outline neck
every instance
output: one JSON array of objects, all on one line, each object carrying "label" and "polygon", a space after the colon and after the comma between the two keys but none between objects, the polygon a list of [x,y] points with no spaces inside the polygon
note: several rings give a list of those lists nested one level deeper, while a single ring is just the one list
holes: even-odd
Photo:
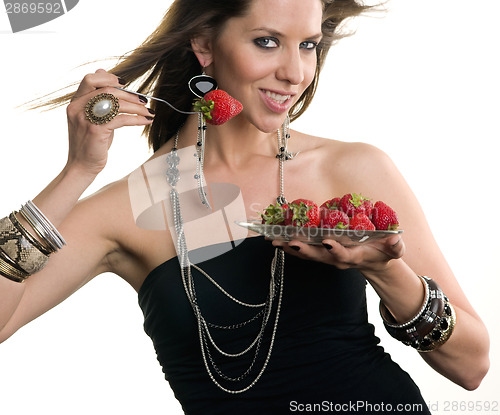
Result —
[{"label": "neck", "polygon": [[[212,166],[222,167],[226,167],[230,169],[238,169],[248,164],[255,156],[268,157],[274,158],[278,152],[277,137],[277,132],[265,133],[259,130],[251,124],[238,119],[234,119],[220,126],[207,125],[206,136],[205,165],[208,169]],[[191,145],[196,145],[198,122],[196,116],[191,116],[181,130],[179,138],[179,146],[183,147]]]}]

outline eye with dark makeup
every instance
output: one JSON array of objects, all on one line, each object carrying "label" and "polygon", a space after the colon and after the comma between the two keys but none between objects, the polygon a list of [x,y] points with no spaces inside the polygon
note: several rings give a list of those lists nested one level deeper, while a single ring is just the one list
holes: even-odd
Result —
[{"label": "eye with dark makeup", "polygon": [[305,41],[300,44],[300,48],[302,49],[309,50],[314,50],[317,48],[318,44],[317,42],[313,41]]},{"label": "eye with dark makeup", "polygon": [[[253,40],[255,45],[263,49],[271,49],[279,47],[279,40],[274,37],[260,37]],[[300,49],[307,50],[314,50],[318,47],[318,42],[312,41],[304,41],[299,44]]]},{"label": "eye with dark makeup", "polygon": [[270,49],[275,48],[279,46],[279,40],[273,37],[260,37],[256,39],[255,38],[254,43],[259,47],[265,49]]}]

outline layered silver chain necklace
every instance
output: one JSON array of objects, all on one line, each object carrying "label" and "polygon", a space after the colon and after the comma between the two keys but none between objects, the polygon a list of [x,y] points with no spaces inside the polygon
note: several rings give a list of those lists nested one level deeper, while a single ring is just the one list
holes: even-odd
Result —
[{"label": "layered silver chain necklace", "polygon": [[[177,249],[184,289],[197,321],[198,331],[202,357],[208,374],[213,383],[223,391],[232,394],[242,393],[253,387],[261,377],[265,370],[270,359],[275,339],[280,312],[283,292],[285,256],[282,249],[276,248],[274,257],[271,263],[271,275],[266,302],[258,304],[247,303],[236,298],[226,291],[209,275],[199,267],[190,262],[184,230],[184,224],[181,211],[179,196],[176,186],[180,178],[178,167],[180,159],[177,153],[178,146],[179,132],[177,132],[172,150],[167,156],[168,168],[166,174],[167,180],[171,187],[170,198],[177,237]],[[194,280],[192,274],[192,269],[196,269],[199,273],[208,279],[222,294],[233,302],[243,307],[258,310],[254,316],[247,320],[230,325],[220,325],[207,321],[203,315],[198,302]],[[254,339],[242,351],[235,353],[229,353],[221,348],[215,341],[210,330],[237,330],[258,319],[262,319],[259,329]],[[289,137],[289,118],[277,132],[279,169],[279,195],[277,199],[278,203],[285,204],[283,167],[284,161],[293,159],[298,153],[289,153],[286,148]],[[264,332],[271,318],[273,305],[275,309],[275,315],[267,353],[260,369],[253,379],[247,382],[247,386],[237,389],[226,388],[221,384],[216,375],[227,382],[241,382],[248,377],[256,365],[264,336]],[[228,358],[240,358],[253,350],[253,356],[248,367],[241,375],[234,377],[226,375],[221,369],[215,360],[213,351]],[[206,193],[203,188],[203,170],[205,135],[206,125],[200,121],[197,140],[197,161],[196,178],[198,182],[198,190],[201,202],[210,208]]]}]

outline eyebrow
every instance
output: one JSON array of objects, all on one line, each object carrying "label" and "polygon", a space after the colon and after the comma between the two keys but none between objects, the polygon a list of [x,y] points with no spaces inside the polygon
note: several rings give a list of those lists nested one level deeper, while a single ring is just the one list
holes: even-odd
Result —
[{"label": "eyebrow", "polygon": [[[253,32],[259,31],[263,31],[267,32],[273,36],[280,37],[285,37],[283,34],[273,29],[265,27],[261,27],[250,30]],[[323,35],[321,32],[319,33],[305,38],[310,39],[319,39],[323,37]]]}]

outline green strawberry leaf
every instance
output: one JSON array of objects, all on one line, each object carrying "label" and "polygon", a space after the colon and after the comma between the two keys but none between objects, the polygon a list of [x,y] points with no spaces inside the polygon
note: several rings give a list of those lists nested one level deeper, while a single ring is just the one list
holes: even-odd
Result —
[{"label": "green strawberry leaf", "polygon": [[364,199],[365,198],[361,196],[361,194],[352,193],[351,195],[351,199],[348,200],[354,205],[352,206],[358,207],[363,203]]},{"label": "green strawberry leaf", "polygon": [[213,118],[212,117],[211,113],[215,106],[215,102],[212,100],[208,100],[208,101],[202,98],[201,99],[195,100],[193,104],[194,111],[202,113],[205,120],[210,120]]}]

